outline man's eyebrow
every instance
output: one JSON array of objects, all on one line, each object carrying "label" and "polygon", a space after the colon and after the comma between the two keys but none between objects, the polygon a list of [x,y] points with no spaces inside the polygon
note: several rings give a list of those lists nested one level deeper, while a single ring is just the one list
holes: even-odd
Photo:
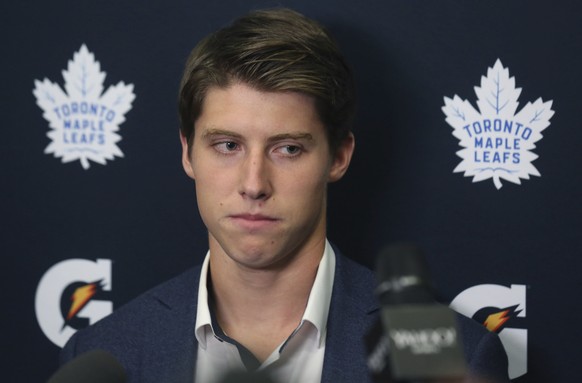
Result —
[{"label": "man's eyebrow", "polygon": [[[283,133],[274,135],[269,137],[268,140],[270,142],[274,142],[283,140],[287,139],[313,141],[313,136],[309,133],[298,132],[300,133]],[[244,136],[243,135],[229,130],[223,129],[213,128],[209,128],[204,131],[202,135],[203,139],[210,137],[217,136],[222,136],[240,139]]]},{"label": "man's eyebrow", "polygon": [[235,138],[242,138],[242,135],[239,134],[228,130],[213,128],[209,128],[203,132],[202,137],[203,139],[206,138],[214,136],[223,136]]},{"label": "man's eyebrow", "polygon": [[309,133],[281,133],[283,134],[279,134],[269,137],[269,142],[279,141],[287,139],[298,140],[304,140],[311,141],[313,140],[313,136]]}]

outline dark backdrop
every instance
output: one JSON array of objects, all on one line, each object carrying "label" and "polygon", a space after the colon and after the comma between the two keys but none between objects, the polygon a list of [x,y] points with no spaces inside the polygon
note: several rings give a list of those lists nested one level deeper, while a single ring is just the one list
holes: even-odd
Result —
[{"label": "dark backdrop", "polygon": [[[2,256],[3,362],[8,382],[44,381],[56,368],[59,348],[44,333],[40,321],[60,332],[62,324],[49,324],[51,297],[60,303],[61,323],[71,302],[67,301],[78,285],[110,278],[92,299],[116,307],[201,260],[207,247],[205,232],[197,213],[193,185],[181,170],[176,105],[178,83],[186,56],[201,37],[252,9],[282,5],[292,7],[326,24],[337,38],[355,71],[360,101],[355,131],[358,146],[348,176],[330,187],[329,237],[348,256],[372,268],[375,255],[387,243],[413,240],[425,249],[439,297],[447,303],[459,297],[455,308],[472,317],[478,308],[496,311],[515,305],[518,310],[499,335],[520,333],[504,343],[521,370],[515,382],[572,382],[582,375],[577,361],[581,312],[578,306],[580,254],[582,162],[579,147],[582,137],[580,118],[582,75],[582,7],[575,1],[332,0],[306,1],[57,1],[4,2],[0,10],[2,133],[0,141],[2,186],[0,204]],[[518,110],[541,97],[555,113],[532,150],[539,158],[532,162],[541,176],[522,177],[520,186],[502,179],[503,188],[497,190],[491,178],[478,182],[453,171],[462,160],[456,153],[461,147],[443,113],[444,99],[457,95],[477,108],[475,89],[498,58],[521,90]],[[104,90],[121,82],[132,84],[135,97],[118,130],[121,156],[85,170],[78,160],[65,163],[44,150],[50,143],[48,122],[33,93],[36,80],[47,79],[64,89],[63,71],[84,43],[107,74],[103,82]],[[91,280],[64,270],[78,260],[111,260],[111,267]],[[53,292],[40,281],[49,274],[67,287]],[[89,311],[68,323],[71,331],[86,324]],[[506,294],[512,285],[519,286],[520,295]]]}]

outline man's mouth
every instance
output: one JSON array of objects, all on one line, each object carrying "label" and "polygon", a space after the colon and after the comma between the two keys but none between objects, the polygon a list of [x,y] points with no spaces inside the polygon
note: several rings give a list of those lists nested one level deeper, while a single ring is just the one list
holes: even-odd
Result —
[{"label": "man's mouth", "polygon": [[245,229],[255,230],[269,227],[273,225],[279,221],[279,219],[268,215],[258,214],[243,213],[241,214],[235,214],[230,216],[231,220],[237,225]]}]

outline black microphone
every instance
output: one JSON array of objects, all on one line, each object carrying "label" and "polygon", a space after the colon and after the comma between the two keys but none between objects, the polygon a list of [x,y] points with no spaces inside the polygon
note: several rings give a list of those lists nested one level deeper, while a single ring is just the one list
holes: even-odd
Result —
[{"label": "black microphone", "polygon": [[366,344],[368,352],[368,366],[375,382],[422,382],[439,380],[454,381],[462,379],[467,374],[460,337],[458,333],[455,313],[450,308],[435,301],[429,278],[428,268],[419,248],[411,244],[396,244],[386,248],[378,255],[376,275],[378,280],[376,293],[381,305],[380,320],[366,337]]},{"label": "black microphone", "polygon": [[115,358],[107,352],[102,350],[92,350],[78,356],[65,364],[56,372],[52,376],[47,383],[126,383],[126,378],[125,370]]}]

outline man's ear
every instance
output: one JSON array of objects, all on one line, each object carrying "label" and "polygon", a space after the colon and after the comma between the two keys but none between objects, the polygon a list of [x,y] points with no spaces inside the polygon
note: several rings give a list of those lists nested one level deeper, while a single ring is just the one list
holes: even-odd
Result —
[{"label": "man's ear", "polygon": [[328,181],[333,182],[337,181],[343,177],[346,172],[348,168],[354,151],[355,143],[355,139],[354,134],[350,132],[346,138],[341,142],[339,147],[338,147],[333,155],[332,162],[330,169]]},{"label": "man's ear", "polygon": [[193,179],[195,179],[195,174],[192,165],[192,163],[190,155],[190,151],[188,145],[188,141],[181,131],[180,132],[180,139],[182,147],[182,163],[184,170],[189,177]]}]

